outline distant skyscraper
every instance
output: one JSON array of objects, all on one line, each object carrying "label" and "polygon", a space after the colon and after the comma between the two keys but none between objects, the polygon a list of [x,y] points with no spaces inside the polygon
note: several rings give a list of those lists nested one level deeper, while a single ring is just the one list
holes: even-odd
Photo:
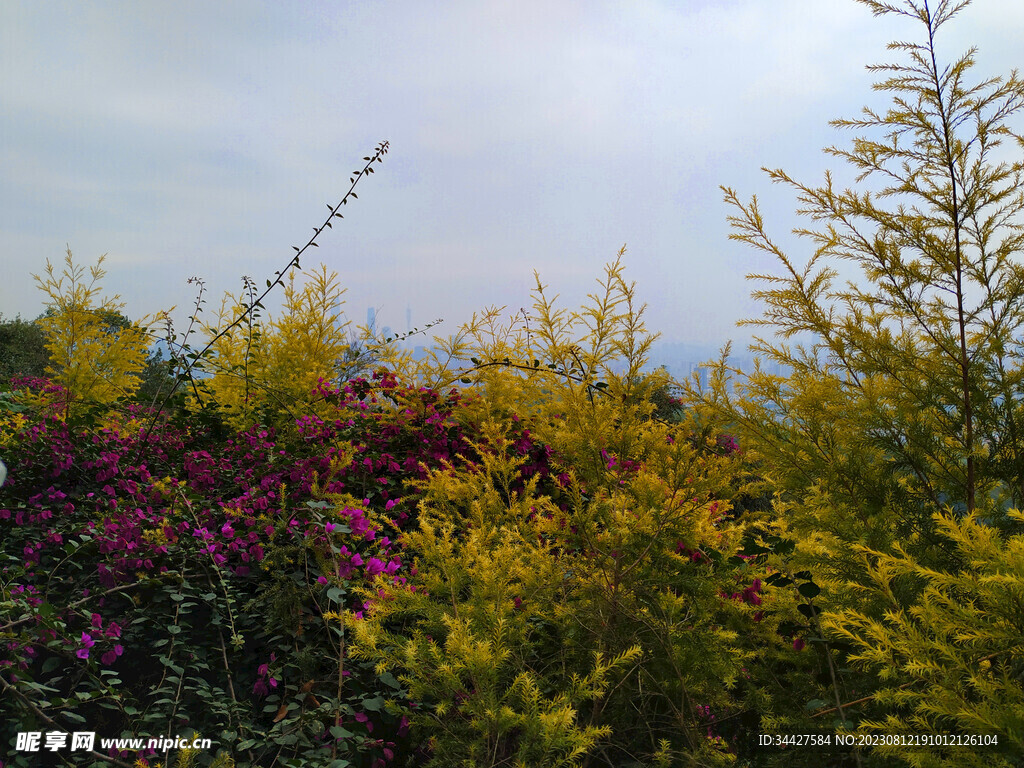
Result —
[{"label": "distant skyscraper", "polygon": [[710,378],[710,368],[704,364],[691,362],[689,365],[689,377],[691,381],[696,373],[700,388],[706,388],[709,386]]},{"label": "distant skyscraper", "polygon": [[374,307],[369,307],[367,310],[367,325],[370,330],[371,334],[375,334],[376,330],[376,311]]}]

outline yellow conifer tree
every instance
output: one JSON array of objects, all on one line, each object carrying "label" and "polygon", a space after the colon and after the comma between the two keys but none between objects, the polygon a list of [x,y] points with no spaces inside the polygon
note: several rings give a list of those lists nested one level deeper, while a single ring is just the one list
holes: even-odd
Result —
[{"label": "yellow conifer tree", "polygon": [[47,347],[53,364],[47,368],[55,382],[66,388],[65,418],[70,418],[86,406],[111,406],[130,397],[141,383],[140,375],[146,364],[148,341],[148,318],[132,323],[125,323],[121,311],[125,304],[116,296],[102,299],[100,283],[106,273],[102,268],[103,256],[88,270],[75,264],[68,248],[63,271],[59,276],[48,259],[44,277],[33,275],[39,287],[49,298],[46,315],[38,321],[47,335]]}]

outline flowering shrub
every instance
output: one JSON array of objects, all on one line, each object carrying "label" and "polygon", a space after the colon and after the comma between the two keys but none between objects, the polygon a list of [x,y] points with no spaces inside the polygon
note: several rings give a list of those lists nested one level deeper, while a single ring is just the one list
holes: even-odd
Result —
[{"label": "flowering shrub", "polygon": [[[649,337],[616,261],[589,307],[569,316],[551,306],[538,284],[533,324],[526,328],[489,321],[462,329],[466,347],[448,347],[472,368],[464,379],[475,385],[462,414],[480,427],[477,460],[432,470],[422,483],[418,520],[400,538],[414,564],[406,580],[378,579],[355,586],[367,608],[346,623],[354,636],[354,656],[392,672],[410,693],[403,712],[430,749],[430,766],[576,765],[724,765],[735,761],[757,726],[756,684],[802,665],[791,635],[804,629],[793,597],[769,584],[755,535],[748,538],[730,506],[746,461],[732,437],[702,428],[686,413],[675,413],[672,423],[655,417],[654,393],[664,390],[664,375],[642,373]],[[768,669],[761,668],[759,656],[773,659]],[[443,379],[443,372],[426,370],[425,375]]]},{"label": "flowering shrub", "polygon": [[[372,355],[395,366],[337,384],[349,348],[341,332],[337,278],[322,269],[300,290],[281,273],[266,285],[286,287],[286,315],[261,327],[261,301],[250,278],[236,318],[221,329],[206,326],[208,344],[197,352],[182,342],[148,406],[130,401],[137,382],[110,381],[139,370],[142,328],[102,326],[113,315],[92,303],[101,269],[86,290],[68,258],[70,300],[57,279],[41,284],[54,301],[50,333],[68,352],[56,379],[16,379],[0,399],[0,444],[12,460],[0,512],[0,741],[15,744],[15,732],[93,730],[103,738],[202,735],[216,742],[216,752],[177,751],[176,766],[256,766],[577,765],[585,759],[612,765],[728,764],[744,751],[741,738],[773,713],[761,690],[806,670],[805,638],[820,632],[812,577],[786,572],[786,540],[745,528],[743,495],[749,488],[750,461],[734,440],[672,398],[665,372],[644,372],[650,338],[617,259],[588,306],[572,314],[555,308],[538,282],[536,313],[503,325],[493,309],[416,364],[385,342]],[[82,757],[91,764],[169,768],[171,756],[92,752]],[[92,318],[87,345],[75,342],[79,315]],[[6,765],[30,766],[38,754],[16,753]],[[75,373],[102,369],[106,388]],[[387,150],[384,143],[352,184]]]},{"label": "flowering shrub", "polygon": [[[19,381],[11,401],[26,408],[5,417],[5,454],[12,457],[0,515],[3,645],[0,649],[2,743],[13,739],[14,729],[66,729],[86,723],[104,736],[176,734],[187,727],[212,738],[241,765],[268,765],[288,758],[290,765],[322,765],[327,758],[365,766],[389,764],[409,748],[404,721],[385,710],[384,700],[403,696],[394,679],[348,659],[342,627],[329,616],[361,609],[349,586],[378,578],[405,580],[402,551],[395,538],[415,510],[415,497],[404,484],[446,461],[456,461],[465,431],[450,418],[460,396],[404,389],[391,377],[380,373],[371,380],[353,380],[340,389],[320,383],[317,395],[334,415],[301,418],[288,438],[256,425],[216,443],[205,433],[165,424],[155,431],[72,426],[44,408],[47,382]],[[120,421],[136,425],[145,417],[133,406]]]},{"label": "flowering shrub", "polygon": [[[208,405],[179,407],[170,419],[140,404],[82,407],[68,420],[66,388],[45,379],[14,380],[0,410],[0,440],[12,460],[0,514],[0,671],[2,740],[13,744],[15,731],[89,728],[106,737],[200,734],[216,741],[216,754],[178,753],[180,765],[292,766],[523,765],[578,765],[587,755],[617,765],[633,756],[659,766],[730,763],[764,718],[785,719],[762,694],[821,671],[803,644],[820,633],[813,608],[785,577],[785,545],[748,530],[744,500],[752,463],[732,438],[675,403],[668,421],[657,415],[665,374],[642,372],[649,340],[616,261],[592,307],[567,319],[538,292],[538,324],[529,330],[472,325],[462,334],[470,343],[448,341],[449,361],[333,383],[322,377],[286,411],[275,411],[259,377],[237,383],[230,365],[203,387]],[[94,764],[166,766],[163,755],[94,754]],[[292,388],[310,384],[308,371],[289,380]],[[23,753],[9,765],[32,764]]]}]

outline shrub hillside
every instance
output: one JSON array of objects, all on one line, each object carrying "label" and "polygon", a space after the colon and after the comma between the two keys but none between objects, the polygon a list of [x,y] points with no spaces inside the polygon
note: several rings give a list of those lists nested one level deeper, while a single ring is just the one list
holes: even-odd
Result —
[{"label": "shrub hillside", "polygon": [[[1024,279],[1020,264],[1023,161],[1007,159],[1008,144],[1024,147],[1007,122],[1024,104],[1020,79],[969,81],[972,54],[940,67],[935,34],[968,3],[867,2],[876,15],[903,14],[922,24],[922,42],[892,44],[904,62],[878,67],[893,108],[838,124],[866,134],[831,152],[883,186],[864,192],[803,185],[777,170],[770,177],[796,189],[815,250],[804,268],[771,241],[757,205],[726,189],[735,237],[777,256],[784,274],[763,276],[764,325],[782,335],[757,340],[760,358],[785,364],[790,375],[733,374],[725,351],[709,388],[648,370],[651,335],[620,250],[581,309],[562,309],[537,276],[531,312],[487,309],[415,360],[391,338],[353,337],[345,325],[341,279],[323,267],[303,272],[300,263],[389,150],[379,145],[310,240],[261,289],[250,279],[206,322],[202,282],[188,329],[178,337],[165,314],[133,323],[102,292],[101,263],[86,272],[70,256],[37,279],[49,308],[36,324],[12,326],[44,371],[11,371],[0,395],[0,451],[10,471],[0,494],[0,765],[294,767],[908,766],[1019,765],[1024,761],[1024,519],[1021,513],[1021,331]],[[120,750],[100,738],[193,736],[212,739],[212,749]],[[862,268],[861,282],[836,288],[835,257]],[[285,298],[278,317],[268,317],[262,302],[277,288]],[[162,323],[169,361],[146,352]],[[73,751],[61,740],[95,731],[96,743]],[[22,750],[26,731],[43,734],[38,751]]]}]

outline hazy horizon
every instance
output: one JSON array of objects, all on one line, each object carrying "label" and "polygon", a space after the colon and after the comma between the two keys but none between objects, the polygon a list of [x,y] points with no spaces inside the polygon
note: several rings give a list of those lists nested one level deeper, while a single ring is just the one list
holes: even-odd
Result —
[{"label": "hazy horizon", "polygon": [[[349,175],[382,139],[392,150],[302,266],[325,262],[347,287],[347,316],[361,325],[368,307],[379,308],[379,324],[402,330],[444,317],[436,332],[447,335],[485,306],[529,307],[534,269],[567,308],[577,308],[624,243],[626,272],[648,307],[648,327],[670,343],[718,347],[730,338],[741,353],[751,333],[734,322],[760,313],[744,273],[778,270],[768,258],[730,240],[720,185],[733,186],[743,200],[757,193],[772,233],[802,263],[808,248],[787,234],[797,223],[792,194],[769,183],[759,167],[782,167],[801,180],[816,184],[826,169],[843,170],[820,149],[849,139],[828,126],[829,119],[856,116],[864,104],[885,104],[864,65],[894,60],[884,45],[897,38],[920,39],[919,26],[891,16],[875,20],[867,8],[844,0],[653,2],[461,2],[333,5],[325,2],[239,3],[6,3],[1,8],[0,202],[0,313],[32,319],[43,310],[43,297],[32,280],[48,259],[60,270],[66,246],[84,267],[107,253],[105,291],[121,295],[132,318],[174,305],[180,327],[195,297],[189,276],[205,278],[211,308],[247,274],[263,286],[345,191]],[[977,44],[976,80],[1008,73],[1018,62],[1024,3],[979,0],[941,31],[937,47],[946,62]]]}]

